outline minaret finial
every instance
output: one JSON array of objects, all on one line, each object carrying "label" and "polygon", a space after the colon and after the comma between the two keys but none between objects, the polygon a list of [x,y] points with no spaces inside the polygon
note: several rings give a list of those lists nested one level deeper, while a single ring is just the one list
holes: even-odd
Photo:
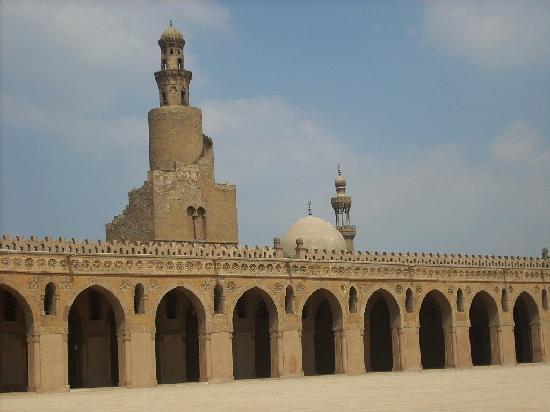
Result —
[{"label": "minaret finial", "polygon": [[173,27],[173,24],[171,19],[170,18],[169,23],[170,27]]},{"label": "minaret finial", "polygon": [[308,201],[308,215],[310,216],[312,215],[311,210],[311,201]]},{"label": "minaret finial", "polygon": [[341,167],[339,163],[337,167],[338,176],[341,176]]}]

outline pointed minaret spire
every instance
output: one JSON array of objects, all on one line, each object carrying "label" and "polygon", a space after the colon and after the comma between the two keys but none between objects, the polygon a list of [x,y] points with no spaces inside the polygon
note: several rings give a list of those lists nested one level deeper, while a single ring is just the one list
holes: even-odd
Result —
[{"label": "pointed minaret spire", "polygon": [[350,196],[346,194],[346,180],[341,171],[341,166],[338,164],[337,171],[337,176],[335,180],[336,196],[331,198],[331,204],[335,212],[336,221],[335,225],[345,239],[348,250],[352,251],[354,250],[354,246],[353,242],[356,235],[356,230],[355,226],[351,225],[350,218],[350,212],[352,200]]},{"label": "pointed minaret spire", "polygon": [[311,203],[313,202],[309,201],[308,202],[308,215],[311,216],[312,214]]}]

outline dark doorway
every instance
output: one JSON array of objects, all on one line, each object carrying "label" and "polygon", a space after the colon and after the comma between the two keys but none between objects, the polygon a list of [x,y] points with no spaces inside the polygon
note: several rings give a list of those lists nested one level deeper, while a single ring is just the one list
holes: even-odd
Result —
[{"label": "dark doorway", "polygon": [[196,306],[192,302],[190,294],[186,290],[178,288],[170,291],[164,296],[157,307],[155,323],[156,327],[155,344],[156,368],[156,377],[159,384],[179,383],[193,381],[199,381],[200,377],[199,325],[199,318]]},{"label": "dark doorway", "polygon": [[270,377],[271,373],[270,335],[269,332],[269,315],[264,301],[262,300],[258,305],[255,316],[255,366],[256,376],[259,378],[265,378]]},{"label": "dark doorway", "polygon": [[270,326],[272,321],[265,294],[257,288],[253,288],[242,295],[237,302],[233,311],[233,340],[232,344],[233,356],[233,373],[235,379],[266,378],[272,376],[271,364],[272,352],[270,334]]},{"label": "dark doorway", "polygon": [[330,305],[327,299],[323,299],[319,305],[315,314],[315,328],[314,335],[315,357],[315,369],[317,374],[335,374],[335,351],[333,327],[333,319]]},{"label": "dark doorway", "polygon": [[470,307],[469,313],[470,323],[469,335],[471,348],[472,363],[474,366],[487,365],[491,365],[491,340],[489,322],[489,314],[487,305],[480,294],[477,294],[474,298]]},{"label": "dark doorway", "polygon": [[531,319],[526,300],[521,294],[517,299],[513,309],[515,346],[517,363],[529,363],[534,361],[533,356],[533,346],[531,326]]},{"label": "dark doorway", "polygon": [[390,310],[385,300],[382,296],[378,296],[372,305],[367,321],[368,322],[370,357],[370,369],[373,371],[391,371],[393,367],[393,363],[392,340],[390,322]]},{"label": "dark doorway", "polygon": [[23,392],[27,390],[28,382],[27,327],[27,320],[23,307],[18,301],[15,295],[9,291],[4,289],[0,289],[0,392]]},{"label": "dark doorway", "polygon": [[70,388],[93,387],[119,386],[119,356],[117,332],[118,327],[113,308],[100,289],[90,288],[79,294],[71,306],[68,318],[69,333],[68,340],[68,370],[69,384]]},{"label": "dark doorway", "polygon": [[445,352],[444,333],[442,319],[442,311],[437,301],[432,295],[428,294],[423,301],[420,310],[420,337],[421,362],[424,369],[441,368],[445,368]]}]

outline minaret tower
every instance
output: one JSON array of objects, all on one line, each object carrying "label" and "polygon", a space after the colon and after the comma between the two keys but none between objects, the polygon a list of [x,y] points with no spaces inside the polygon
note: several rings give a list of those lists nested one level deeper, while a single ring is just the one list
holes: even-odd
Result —
[{"label": "minaret tower", "polygon": [[149,171],[144,185],[129,192],[129,204],[123,212],[106,225],[106,236],[109,241],[184,241],[215,243],[238,244],[236,197],[236,189],[234,185],[216,183],[214,177],[214,163],[213,140],[204,134],[202,128],[202,114],[200,108],[189,106],[189,89],[192,73],[184,68],[183,50],[185,43],[182,33],[170,23],[158,41],[161,51],[160,70],[154,73],[159,92],[160,104],[148,112],[149,136]]},{"label": "minaret tower", "polygon": [[336,222],[335,226],[343,236],[348,250],[353,251],[354,249],[354,239],[356,235],[356,227],[350,223],[350,212],[352,201],[351,196],[346,194],[346,181],[340,170],[340,165],[338,165],[338,174],[335,180],[336,196],[331,198],[331,204],[335,212]]},{"label": "minaret tower", "polygon": [[155,73],[155,77],[159,90],[160,106],[169,106],[178,105],[189,106],[189,87],[192,76],[192,72],[184,69],[184,59],[183,50],[185,43],[181,32],[174,27],[170,20],[170,25],[162,34],[158,43],[161,49],[161,70]]}]

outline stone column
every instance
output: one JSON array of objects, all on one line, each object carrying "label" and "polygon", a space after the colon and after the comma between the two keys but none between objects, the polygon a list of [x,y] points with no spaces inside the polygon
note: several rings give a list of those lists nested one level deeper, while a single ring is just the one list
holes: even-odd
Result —
[{"label": "stone column", "polygon": [[346,346],[345,346],[347,355],[346,366],[346,370],[347,374],[361,374],[365,373],[365,354],[363,338],[363,328],[352,328],[345,331]]},{"label": "stone column", "polygon": [[156,374],[155,333],[155,328],[146,326],[135,327],[127,328],[128,333],[124,334],[124,352],[126,368],[126,385],[134,387],[148,387],[157,385]]},{"label": "stone column", "polygon": [[212,376],[212,365],[211,342],[211,333],[206,332],[200,334],[200,350],[204,355],[204,359],[200,359],[200,381],[210,381]]},{"label": "stone column", "polygon": [[466,324],[460,324],[453,328],[454,330],[453,350],[455,361],[455,367],[460,368],[472,368],[471,349],[469,335],[469,326]]},{"label": "stone column", "polygon": [[542,333],[539,321],[535,322],[532,322],[530,326],[531,326],[531,330],[533,350],[533,362],[540,362],[543,360],[543,356],[544,348],[542,340]]},{"label": "stone column", "polygon": [[284,358],[283,337],[283,331],[277,331],[276,333],[277,351],[277,376],[281,378],[284,374]]},{"label": "stone column", "polygon": [[68,335],[62,330],[56,329],[41,331],[39,338],[39,349],[35,348],[34,351],[39,351],[39,356],[34,358],[40,363],[39,368],[40,375],[39,379],[41,391],[64,391],[68,390],[68,354],[67,339]]},{"label": "stone column", "polygon": [[491,356],[491,365],[497,365],[502,364],[502,346],[501,339],[502,331],[499,325],[494,325],[489,327],[490,331]]},{"label": "stone column", "polygon": [[211,374],[210,381],[230,381],[234,379],[233,374],[233,363],[232,344],[233,334],[226,330],[222,330],[218,331],[210,331]]},{"label": "stone column", "polygon": [[501,326],[501,330],[502,340],[501,338],[502,346],[502,365],[512,365],[516,364],[515,341],[514,332],[514,328],[513,319],[510,323],[509,319],[508,321],[503,321]]},{"label": "stone column", "polygon": [[422,369],[419,336],[419,332],[420,330],[418,325],[415,324],[402,327],[403,345],[404,361],[403,370],[413,371]]},{"label": "stone column", "polygon": [[333,329],[334,345],[335,355],[334,353],[335,367],[335,374],[339,374],[344,373],[343,363],[342,348],[341,330],[337,330]]},{"label": "stone column", "polygon": [[124,386],[133,386],[132,375],[132,365],[131,342],[131,333],[124,333],[123,335],[124,367]]},{"label": "stone column", "polygon": [[40,391],[41,387],[40,386],[40,335],[31,332],[26,335],[27,345],[27,368],[28,374],[27,391]]},{"label": "stone column", "polygon": [[347,331],[345,330],[341,330],[340,333],[341,339],[341,343],[342,365],[342,373],[348,373],[349,368],[348,367],[348,360],[347,339]]},{"label": "stone column", "polygon": [[541,335],[542,343],[541,347],[543,348],[542,357],[542,362],[550,363],[550,319],[548,320],[541,320]]}]

